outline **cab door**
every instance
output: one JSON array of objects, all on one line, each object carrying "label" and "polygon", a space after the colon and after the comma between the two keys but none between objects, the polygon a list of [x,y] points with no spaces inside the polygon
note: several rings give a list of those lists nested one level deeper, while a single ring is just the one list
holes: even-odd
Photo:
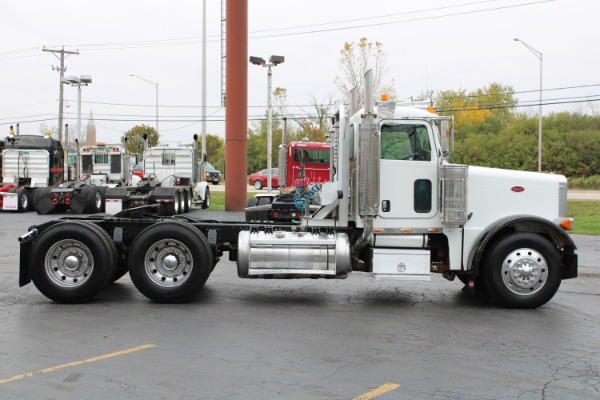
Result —
[{"label": "cab door", "polygon": [[438,156],[434,149],[433,132],[431,126],[425,121],[396,120],[392,121],[384,121],[381,126],[380,191],[380,200],[379,215],[384,221],[385,226],[410,227],[414,226],[409,220],[422,220],[431,218],[437,214],[437,202]]}]

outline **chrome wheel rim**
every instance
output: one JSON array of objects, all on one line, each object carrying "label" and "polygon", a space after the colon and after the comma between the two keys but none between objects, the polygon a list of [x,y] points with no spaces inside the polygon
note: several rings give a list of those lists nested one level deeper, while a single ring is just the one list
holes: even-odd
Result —
[{"label": "chrome wheel rim", "polygon": [[257,189],[261,189],[262,187],[262,185],[260,181],[256,181],[254,185],[255,188]]},{"label": "chrome wheel rim", "polygon": [[21,195],[20,199],[21,207],[23,210],[27,210],[28,206],[28,198],[27,193],[23,192]]},{"label": "chrome wheel rim", "polygon": [[52,283],[58,286],[65,287],[75,287],[84,284],[90,277],[94,268],[93,257],[88,247],[80,241],[71,239],[66,239],[56,243],[48,250],[45,260],[45,270]]},{"label": "chrome wheel rim", "polygon": [[512,251],[505,259],[502,264],[502,279],[506,287],[512,292],[519,295],[530,295],[536,293],[542,289],[547,281],[548,277],[548,266],[546,260],[538,251],[528,248],[523,248]]},{"label": "chrome wheel rim", "polygon": [[102,197],[100,192],[98,190],[95,194],[95,203],[96,209],[100,210],[102,205]]},{"label": "chrome wheel rim", "polygon": [[192,256],[190,250],[182,242],[172,239],[163,239],[153,244],[146,253],[145,260],[145,267],[147,275],[154,284],[163,287],[175,287],[183,284],[189,277],[193,268]]}]

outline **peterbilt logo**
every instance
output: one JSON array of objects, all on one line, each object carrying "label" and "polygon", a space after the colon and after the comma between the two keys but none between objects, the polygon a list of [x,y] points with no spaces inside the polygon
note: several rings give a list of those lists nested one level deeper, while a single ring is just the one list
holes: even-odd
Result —
[{"label": "peterbilt logo", "polygon": [[524,187],[520,186],[514,186],[510,189],[514,192],[522,192],[526,189]]}]

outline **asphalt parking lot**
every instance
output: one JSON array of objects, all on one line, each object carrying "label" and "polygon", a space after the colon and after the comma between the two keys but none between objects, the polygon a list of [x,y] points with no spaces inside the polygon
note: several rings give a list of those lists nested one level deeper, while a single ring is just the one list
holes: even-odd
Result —
[{"label": "asphalt parking lot", "polygon": [[[101,293],[92,303],[78,305],[60,305],[47,300],[32,284],[18,288],[18,238],[30,226],[57,216],[0,213],[2,253],[0,257],[0,399],[13,399],[435,399],[600,399],[600,237],[574,236],[580,259],[580,278],[564,281],[555,298],[537,310],[510,310],[494,308],[481,299],[463,294],[459,281],[449,282],[436,275],[430,283],[376,282],[365,273],[354,273],[346,280],[239,280],[234,263],[221,260],[201,293],[190,303],[174,305],[154,304],[138,293],[127,275]],[[217,219],[242,218],[241,214],[193,210],[193,214]]]}]

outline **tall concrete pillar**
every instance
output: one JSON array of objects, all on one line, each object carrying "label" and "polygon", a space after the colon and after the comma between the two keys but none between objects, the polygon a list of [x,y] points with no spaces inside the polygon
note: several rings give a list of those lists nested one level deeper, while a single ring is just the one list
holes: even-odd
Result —
[{"label": "tall concrete pillar", "polygon": [[227,0],[226,9],[226,108],[225,161],[225,210],[230,211],[243,211],[246,205],[247,189],[247,83],[248,70],[248,0]]}]

